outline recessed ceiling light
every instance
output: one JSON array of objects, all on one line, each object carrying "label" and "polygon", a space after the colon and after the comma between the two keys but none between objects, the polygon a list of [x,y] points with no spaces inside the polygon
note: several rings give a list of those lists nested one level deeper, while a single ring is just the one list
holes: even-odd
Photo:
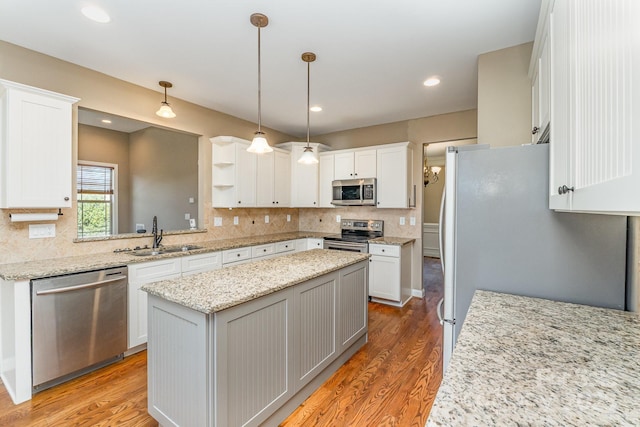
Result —
[{"label": "recessed ceiling light", "polygon": [[102,9],[96,6],[90,5],[92,6],[86,6],[81,9],[82,14],[86,17],[96,22],[101,23],[107,23],[111,20],[109,15]]},{"label": "recessed ceiling light", "polygon": [[424,86],[431,87],[440,84],[440,79],[436,77],[431,77],[424,81]]},{"label": "recessed ceiling light", "polygon": [[111,120],[107,119],[102,119],[101,122],[107,124],[111,124],[112,122]]},{"label": "recessed ceiling light", "polygon": [[310,106],[310,111],[314,112],[318,112],[322,111],[322,107],[318,106],[312,106],[311,108]]}]

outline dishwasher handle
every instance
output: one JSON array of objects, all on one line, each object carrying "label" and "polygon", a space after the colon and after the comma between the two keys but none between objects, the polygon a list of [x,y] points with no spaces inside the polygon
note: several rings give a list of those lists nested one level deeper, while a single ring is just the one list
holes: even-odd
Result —
[{"label": "dishwasher handle", "polygon": [[95,288],[107,284],[119,281],[127,278],[128,277],[123,275],[107,279],[86,284],[77,285],[57,288],[45,290],[37,291],[35,295],[45,295],[61,293],[69,292],[78,290],[82,289]]}]

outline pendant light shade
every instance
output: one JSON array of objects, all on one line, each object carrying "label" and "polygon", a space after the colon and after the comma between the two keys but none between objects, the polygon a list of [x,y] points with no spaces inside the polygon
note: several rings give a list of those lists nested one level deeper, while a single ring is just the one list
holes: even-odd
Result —
[{"label": "pendant light shade", "polygon": [[176,114],[172,110],[169,103],[167,101],[167,88],[172,88],[172,83],[165,81],[159,81],[159,85],[164,88],[164,101],[161,102],[161,106],[156,113],[159,116],[165,118],[175,118]]},{"label": "pendant light shade", "polygon": [[315,164],[319,162],[317,158],[314,154],[313,149],[310,145],[310,118],[309,114],[310,110],[310,63],[316,60],[316,56],[313,52],[304,52],[301,57],[303,61],[307,63],[307,106],[306,110],[307,124],[307,145],[304,150],[302,156],[298,160],[299,163],[308,165]]},{"label": "pendant light shade", "polygon": [[258,129],[255,133],[251,144],[247,149],[248,152],[259,154],[266,153],[273,151],[272,147],[267,142],[265,133],[261,131],[261,28],[268,26],[268,19],[266,15],[258,13],[253,13],[250,18],[251,23],[258,28]]}]

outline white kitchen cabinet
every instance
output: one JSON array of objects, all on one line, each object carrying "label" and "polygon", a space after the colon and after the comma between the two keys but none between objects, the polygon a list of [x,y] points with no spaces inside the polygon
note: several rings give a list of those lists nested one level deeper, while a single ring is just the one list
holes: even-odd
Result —
[{"label": "white kitchen cabinet", "polygon": [[348,150],[335,153],[334,162],[334,179],[339,180],[347,179],[376,178],[376,149],[368,149],[366,150]]},{"label": "white kitchen cabinet", "polygon": [[320,153],[319,158],[319,207],[328,208],[336,207],[330,202],[333,200],[332,183],[334,179],[334,155],[331,153]]},{"label": "white kitchen cabinet", "polygon": [[307,246],[307,238],[302,238],[300,239],[296,239],[295,244],[295,251],[298,252],[305,251],[308,249]]},{"label": "white kitchen cabinet", "polygon": [[252,251],[251,247],[242,247],[238,248],[232,249],[222,251],[222,263],[224,267],[243,263],[250,262],[252,258]]},{"label": "white kitchen cabinet", "polygon": [[246,151],[251,142],[242,139],[229,136],[220,136],[209,139],[212,143],[212,206],[228,208],[233,207],[255,207],[257,203],[256,195],[257,163],[257,155]]},{"label": "white kitchen cabinet", "polygon": [[550,116],[550,99],[551,95],[550,76],[551,71],[550,66],[550,27],[548,18],[548,11],[549,3],[544,2],[541,8],[537,30],[529,68],[529,76],[532,82],[532,143],[537,143],[541,141],[548,141]]},{"label": "white kitchen cabinet", "polygon": [[128,348],[131,349],[147,342],[147,293],[140,290],[143,285],[164,280],[179,278],[181,275],[181,258],[171,258],[155,261],[132,264],[128,266]]},{"label": "white kitchen cabinet", "polygon": [[257,207],[288,207],[290,203],[291,191],[291,157],[290,153],[274,147],[274,151],[256,156],[257,165],[256,180],[256,195]]},{"label": "white kitchen cabinet", "polygon": [[307,250],[316,249],[322,249],[323,247],[324,239],[320,238],[308,238],[307,241]]},{"label": "white kitchen cabinet", "polygon": [[275,254],[275,243],[270,243],[266,244],[254,246],[251,249],[252,260],[257,260],[269,258],[273,257]]},{"label": "white kitchen cabinet", "polygon": [[211,252],[207,253],[192,255],[181,257],[181,272],[182,276],[185,276],[198,273],[215,270],[221,268],[222,268],[222,256],[221,252]]},{"label": "white kitchen cabinet", "polygon": [[409,244],[401,246],[396,245],[376,244],[369,244],[369,251],[371,255],[369,262],[369,296],[371,296],[373,301],[399,306],[404,305],[411,297],[411,248]]},{"label": "white kitchen cabinet", "polygon": [[640,152],[637,148],[637,137],[640,133],[640,74],[637,67],[640,62],[640,45],[637,41],[637,24],[640,20],[640,2],[633,0],[621,0],[614,2],[549,1],[551,91],[550,192],[549,206],[553,209],[587,212],[637,215],[640,211],[640,198],[636,196],[640,183]]},{"label": "white kitchen cabinet", "polygon": [[[318,164],[302,164],[297,161],[302,155],[304,150],[304,145],[297,145],[292,147],[291,154],[291,207],[318,207],[318,192],[319,170]],[[314,149],[314,154],[317,158],[318,154],[317,149]]]},{"label": "white kitchen cabinet", "polygon": [[276,242],[275,245],[275,254],[282,255],[286,255],[287,253],[291,253],[295,251],[296,251],[297,246],[296,245],[296,240],[287,240],[289,241]]},{"label": "white kitchen cabinet", "polygon": [[72,186],[72,105],[80,99],[4,80],[0,80],[0,167],[0,208],[69,208],[76,191]]},{"label": "white kitchen cabinet", "polygon": [[412,169],[413,152],[410,142],[391,144],[377,150],[377,208],[407,208],[415,206],[415,187],[413,186]]}]

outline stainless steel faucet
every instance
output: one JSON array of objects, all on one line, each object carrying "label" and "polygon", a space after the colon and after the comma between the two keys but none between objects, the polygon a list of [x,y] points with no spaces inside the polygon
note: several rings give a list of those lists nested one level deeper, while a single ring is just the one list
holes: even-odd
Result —
[{"label": "stainless steel faucet", "polygon": [[152,227],[153,241],[152,248],[157,249],[155,248],[159,248],[163,237],[163,231],[161,228],[159,236],[158,233],[157,220],[157,216],[154,216],[153,219]]}]

